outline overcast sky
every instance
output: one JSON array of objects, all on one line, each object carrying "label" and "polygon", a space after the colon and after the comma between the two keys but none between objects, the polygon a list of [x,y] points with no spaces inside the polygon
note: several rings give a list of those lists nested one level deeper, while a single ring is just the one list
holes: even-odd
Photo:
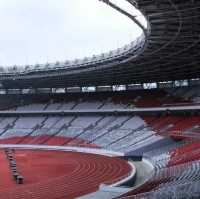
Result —
[{"label": "overcast sky", "polygon": [[[140,35],[141,31],[131,20],[125,17],[98,0],[0,0],[0,65],[6,66],[15,64],[20,65],[42,63],[68,60],[69,59],[80,58],[97,54],[121,47]],[[133,10],[126,4],[124,0],[113,0],[113,2],[117,2],[133,13],[138,14],[135,10]]]}]

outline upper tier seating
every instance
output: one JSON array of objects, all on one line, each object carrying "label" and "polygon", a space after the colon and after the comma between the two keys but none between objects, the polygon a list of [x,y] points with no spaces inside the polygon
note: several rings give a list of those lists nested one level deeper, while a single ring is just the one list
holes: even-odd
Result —
[{"label": "upper tier seating", "polygon": [[[60,110],[70,110],[75,109],[73,110],[96,109],[122,109],[138,107],[152,107],[171,106],[175,105],[176,106],[183,106],[192,105],[193,101],[192,99],[184,99],[181,95],[173,96],[175,94],[167,90],[162,89],[154,90],[138,90],[127,92],[114,93],[110,92],[100,93],[102,92],[96,93],[91,93],[87,95],[81,94],[76,94],[75,96],[71,95],[67,95],[64,97],[59,97],[57,98],[52,95],[52,99],[42,97],[31,101],[28,97],[27,101],[25,98],[15,100],[18,101],[18,106],[11,104],[10,110],[25,111],[40,111],[47,110],[45,111]],[[193,104],[196,105],[196,103]]]},{"label": "upper tier seating", "polygon": [[92,109],[99,109],[102,105],[103,103],[100,101],[93,101],[89,102],[85,101],[84,102],[80,102],[76,105],[74,109],[77,110]]},{"label": "upper tier seating", "polygon": [[32,104],[28,105],[22,106],[17,107],[17,110],[20,111],[37,111],[44,110],[44,109],[46,105],[47,104]]}]

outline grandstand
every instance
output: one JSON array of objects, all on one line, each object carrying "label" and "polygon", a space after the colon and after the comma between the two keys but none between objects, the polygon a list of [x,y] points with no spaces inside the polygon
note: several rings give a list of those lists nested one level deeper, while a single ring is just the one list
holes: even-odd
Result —
[{"label": "grandstand", "polygon": [[125,0],[140,11],[146,17],[148,24],[146,28],[137,18],[114,3],[110,0],[100,0],[122,14],[128,17],[142,29],[142,35],[137,39],[126,46],[108,53],[78,60],[31,66],[4,68],[0,70],[0,176],[0,199],[71,199],[75,198],[84,199],[107,199],[116,198],[127,199],[192,198],[200,198],[200,104],[200,62],[199,57],[200,11],[200,2],[196,0]]}]

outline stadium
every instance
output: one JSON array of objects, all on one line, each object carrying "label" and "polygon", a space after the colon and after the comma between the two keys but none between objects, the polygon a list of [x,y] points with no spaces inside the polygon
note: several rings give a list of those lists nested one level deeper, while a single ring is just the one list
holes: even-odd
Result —
[{"label": "stadium", "polygon": [[111,0],[99,0],[104,4],[129,19],[141,29],[142,33],[138,38],[127,45],[103,54],[70,61],[33,65],[5,67],[0,68],[0,179],[0,199],[118,199],[196,199],[200,198],[200,112],[200,2],[196,0],[125,0],[128,4],[141,12],[147,21],[147,25],[142,24],[136,17]]}]

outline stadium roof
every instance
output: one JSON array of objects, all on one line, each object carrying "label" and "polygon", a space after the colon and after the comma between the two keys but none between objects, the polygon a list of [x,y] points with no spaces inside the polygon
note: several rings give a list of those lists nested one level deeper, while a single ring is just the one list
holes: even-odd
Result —
[{"label": "stadium roof", "polygon": [[[132,5],[137,7],[146,17],[148,21],[148,28],[144,30],[144,34],[129,45],[108,53],[93,57],[88,59],[76,60],[72,62],[41,65],[37,65],[33,67],[28,66],[20,70],[14,67],[6,71],[1,68],[0,75],[0,82],[3,88],[45,88],[49,87],[56,88],[56,87],[63,88],[73,86],[113,85],[164,81],[190,79],[200,77],[200,60],[199,55],[200,49],[200,2],[196,0],[140,0],[136,1],[130,0],[126,0]],[[110,1],[106,0],[104,2],[136,22],[134,16],[121,9]]]}]

